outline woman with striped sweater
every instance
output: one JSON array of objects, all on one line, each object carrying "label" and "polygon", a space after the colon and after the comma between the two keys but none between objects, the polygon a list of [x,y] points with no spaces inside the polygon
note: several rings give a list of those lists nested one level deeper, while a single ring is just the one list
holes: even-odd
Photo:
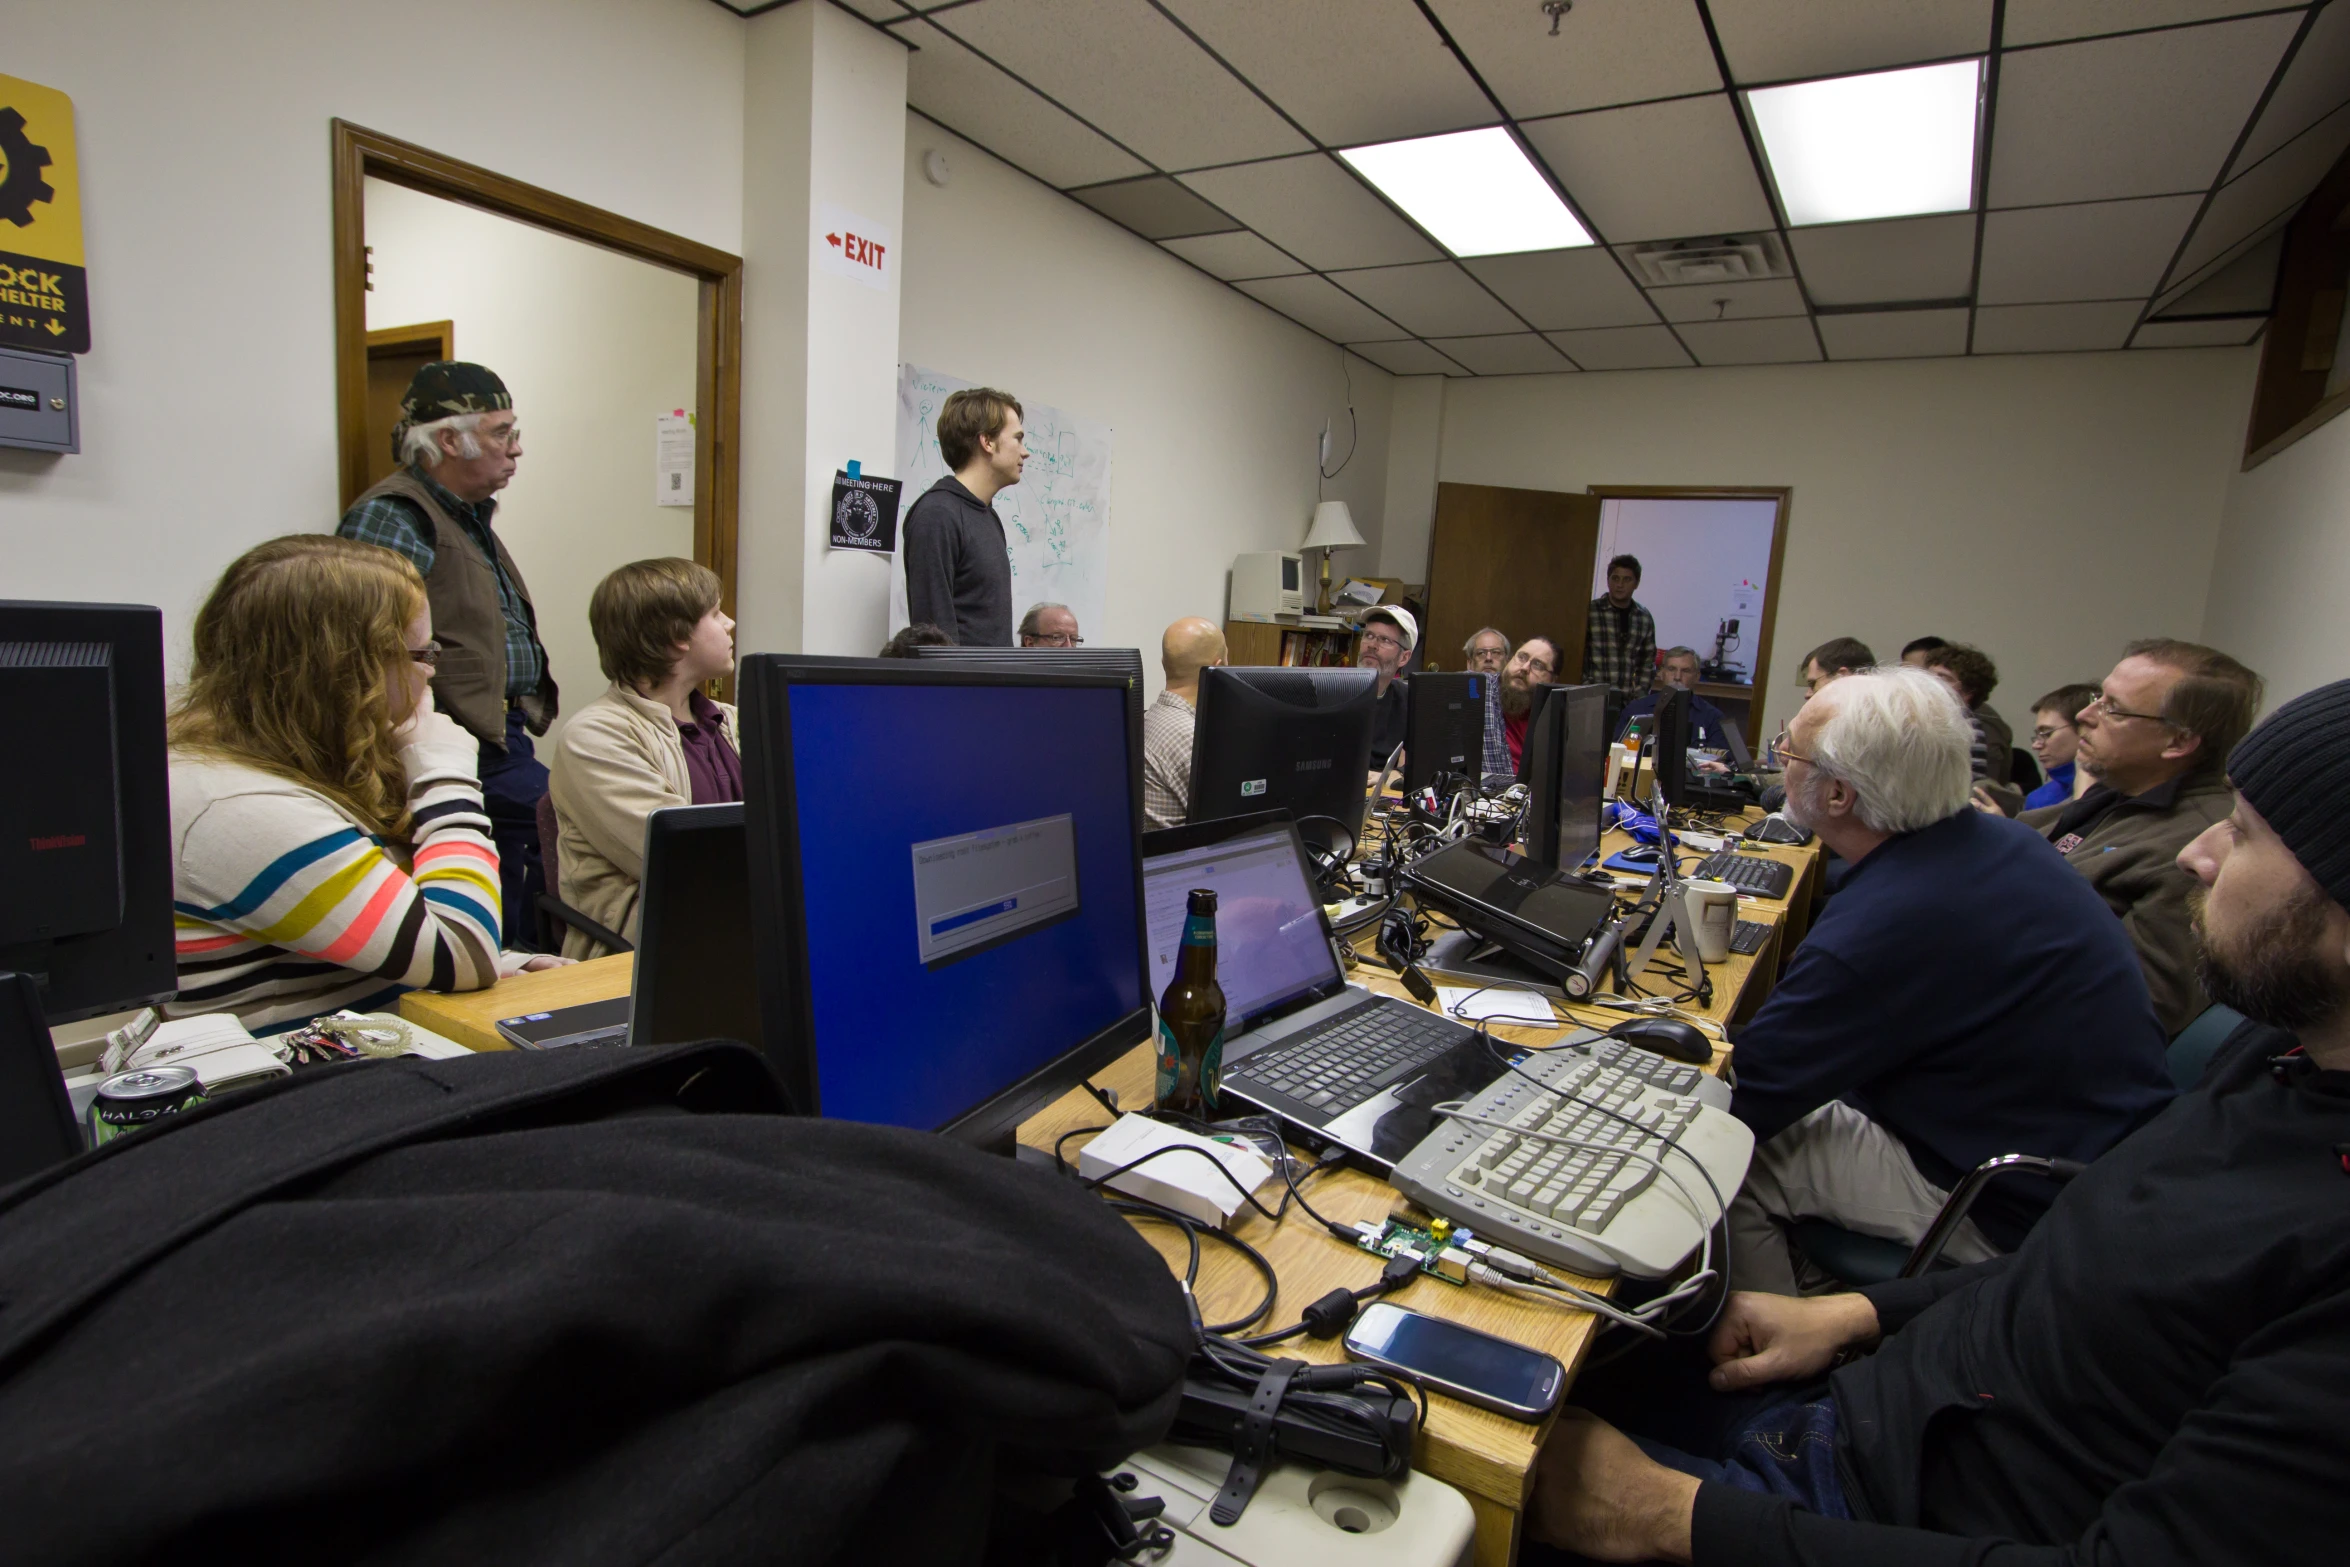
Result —
[{"label": "woman with striped sweater", "polygon": [[179,992],[169,1014],[231,1012],[256,1032],[280,1029],[340,1008],[379,1009],[405,988],[480,990],[506,973],[562,961],[501,953],[499,865],[476,773],[478,743],[431,702],[430,672],[437,655],[423,583],[412,564],[392,550],[326,535],[294,535],[254,547],[230,566],[196,617],[191,680],[171,720],[170,780]]}]

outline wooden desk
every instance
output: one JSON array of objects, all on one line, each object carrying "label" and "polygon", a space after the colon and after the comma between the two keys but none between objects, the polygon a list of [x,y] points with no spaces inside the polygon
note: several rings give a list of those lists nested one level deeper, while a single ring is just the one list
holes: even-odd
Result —
[{"label": "wooden desk", "polygon": [[632,983],[633,954],[624,953],[547,970],[507,977],[488,989],[458,993],[410,991],[399,997],[398,1014],[474,1051],[498,1051],[513,1048],[495,1029],[497,1019],[627,995]]}]

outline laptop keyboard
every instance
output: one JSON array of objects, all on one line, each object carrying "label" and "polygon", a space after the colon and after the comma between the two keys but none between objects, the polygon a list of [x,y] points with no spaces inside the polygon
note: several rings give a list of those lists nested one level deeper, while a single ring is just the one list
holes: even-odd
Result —
[{"label": "laptop keyboard", "polygon": [[1776,860],[1724,850],[1708,856],[1687,874],[1692,878],[1727,882],[1743,892],[1775,899],[1784,898],[1791,887],[1794,875],[1793,868]]},{"label": "laptop keyboard", "polygon": [[1470,1030],[1433,1012],[1375,997],[1233,1067],[1231,1076],[1274,1091],[1331,1119],[1361,1104],[1453,1048]]}]

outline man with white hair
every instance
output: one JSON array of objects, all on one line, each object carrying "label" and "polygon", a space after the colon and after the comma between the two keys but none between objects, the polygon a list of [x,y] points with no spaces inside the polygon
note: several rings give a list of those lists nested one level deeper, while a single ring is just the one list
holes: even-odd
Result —
[{"label": "man with white hair", "polygon": [[[1849,864],[1842,882],[1755,1019],[1734,1033],[1737,1086],[1732,1108],[1757,1136],[1755,1162],[1730,1214],[1731,1279],[1736,1287],[1791,1295],[1813,1279],[1793,1249],[1787,1227],[1806,1217],[1909,1244],[1920,1239],[1958,1178],[1985,1159],[2012,1152],[2089,1162],[2159,1110],[2171,1096],[2162,1035],[2130,940],[2092,891],[2028,827],[1969,808],[1971,727],[1955,695],[1932,673],[1892,665],[1837,679],[1807,700],[1776,743],[1786,763],[1787,815]],[[2013,1249],[2046,1209],[2056,1189],[2041,1178],[2005,1175],[1988,1186],[1945,1255],[1962,1264]]]},{"label": "man with white hair", "polygon": [[1080,646],[1083,642],[1075,614],[1066,604],[1044,601],[1031,606],[1023,616],[1018,627],[1019,645],[1024,648],[1047,648],[1066,649]]},{"label": "man with white hair", "polygon": [[402,417],[393,432],[394,453],[402,466],[352,502],[337,530],[342,536],[395,549],[413,562],[425,579],[438,655],[431,680],[437,706],[472,734],[480,744],[479,775],[500,859],[505,945],[520,948],[532,944],[537,894],[546,890],[535,807],[548,788],[548,771],[536,758],[531,736],[545,734],[558,712],[558,695],[527,586],[492,525],[499,493],[512,479],[522,452],[512,400],[500,378],[482,365],[434,361],[418,369],[402,401]]}]

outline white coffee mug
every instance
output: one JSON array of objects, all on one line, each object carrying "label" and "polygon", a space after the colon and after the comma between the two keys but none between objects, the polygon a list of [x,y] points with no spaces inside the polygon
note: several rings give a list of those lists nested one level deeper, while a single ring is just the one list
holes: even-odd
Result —
[{"label": "white coffee mug", "polygon": [[1727,882],[1707,880],[1690,880],[1683,883],[1683,904],[1687,929],[1693,933],[1699,955],[1707,964],[1721,962],[1729,958],[1736,919],[1737,888]]}]

